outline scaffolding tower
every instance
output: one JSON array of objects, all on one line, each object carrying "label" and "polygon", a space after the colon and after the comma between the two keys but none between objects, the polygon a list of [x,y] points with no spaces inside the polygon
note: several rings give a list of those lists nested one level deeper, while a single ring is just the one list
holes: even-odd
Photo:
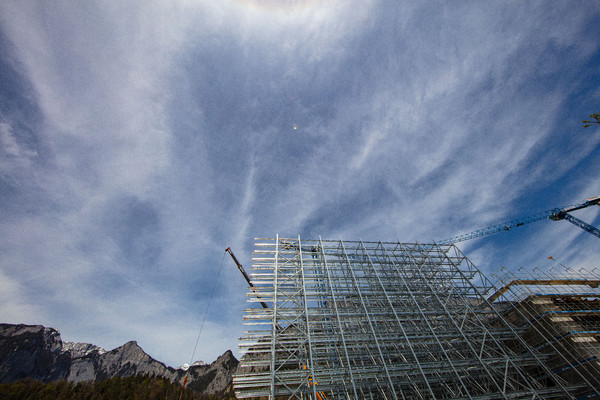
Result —
[{"label": "scaffolding tower", "polygon": [[510,290],[502,291],[490,281],[453,245],[352,241],[306,240],[275,237],[256,239],[251,274],[253,286],[248,293],[250,303],[267,303],[268,308],[248,308],[245,313],[245,325],[249,327],[240,345],[244,354],[233,382],[237,398],[302,399],[568,399],[599,394],[586,379],[564,379],[553,365],[553,353],[522,336],[523,324],[514,315],[526,315],[514,301],[506,298]]}]

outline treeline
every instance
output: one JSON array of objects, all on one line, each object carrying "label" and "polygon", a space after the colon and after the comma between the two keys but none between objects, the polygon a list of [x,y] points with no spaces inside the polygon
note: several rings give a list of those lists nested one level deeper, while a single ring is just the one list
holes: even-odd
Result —
[{"label": "treeline", "polygon": [[[163,378],[144,376],[132,376],[127,378],[115,377],[106,380],[95,382],[72,383],[65,380],[46,383],[30,378],[26,378],[17,382],[0,384],[0,399],[7,400],[138,400],[179,400],[181,393],[181,386]],[[235,398],[232,393],[221,396],[200,394],[186,389],[183,393],[182,399],[189,400],[218,400]]]}]

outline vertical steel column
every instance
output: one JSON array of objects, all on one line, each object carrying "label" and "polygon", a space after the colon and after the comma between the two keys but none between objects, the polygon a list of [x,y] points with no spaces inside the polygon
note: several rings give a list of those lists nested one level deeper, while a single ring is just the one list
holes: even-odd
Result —
[{"label": "vertical steel column", "polygon": [[312,379],[312,383],[313,399],[317,400],[316,383],[316,378],[314,372],[314,367],[312,351],[312,341],[311,337],[309,316],[308,305],[308,300],[306,292],[306,286],[302,256],[302,248],[301,243],[300,236],[298,236],[298,249],[299,263],[301,276],[302,286],[304,301],[304,306],[306,325],[308,344],[310,366],[310,372]]},{"label": "vertical steel column", "polygon": [[[466,395],[470,400],[472,397],[462,378],[456,369],[454,364],[447,353],[437,334],[436,335],[435,330],[430,324],[428,316],[424,313],[422,308],[413,292],[399,270],[397,264],[393,261],[391,257],[387,255],[387,250],[383,247],[385,253],[395,268],[402,281],[402,283],[417,308],[433,337],[436,343],[439,347],[442,353],[448,362],[453,372],[463,389]],[[414,252],[414,248],[408,251],[408,258],[414,267],[415,263],[412,253]],[[404,247],[400,244],[401,248]]]},{"label": "vertical steel column", "polygon": [[[359,241],[364,250],[367,255],[369,263],[373,270],[374,274],[393,313],[397,323],[409,347],[410,351],[425,382],[430,394],[432,399],[437,399],[434,392],[430,385],[426,375],[416,354],[413,345],[409,339],[403,324],[400,319],[380,277],[376,270],[374,265],[362,240]],[[383,244],[380,242],[381,247],[383,248]]]},{"label": "vertical steel column", "polygon": [[277,233],[275,244],[274,267],[274,277],[273,286],[274,290],[273,301],[272,333],[271,356],[271,371],[270,394],[269,396],[270,400],[274,400],[276,395],[275,390],[275,364],[276,352],[277,320],[277,305],[278,283],[278,246],[279,242]]},{"label": "vertical steel column", "polygon": [[355,275],[342,239],[340,237],[340,243],[342,247],[350,273],[360,299],[361,305],[362,305],[371,331],[377,348],[379,353],[380,358],[384,368],[389,385],[395,400],[399,400],[393,384],[388,368],[387,363],[383,355],[376,333],[363,297],[361,292],[360,287]]},{"label": "vertical steel column", "polygon": [[332,300],[334,304],[334,309],[336,314],[336,318],[340,332],[341,337],[348,370],[353,391],[355,400],[359,400],[353,376],[352,367],[348,353],[348,350],[345,339],[344,332],[341,322],[334,289],[330,271],[327,262],[326,256],[324,250],[323,243],[321,237],[319,237],[319,241],[324,264],[325,269],[327,274],[328,282],[332,297]]},{"label": "vertical steel column", "polygon": [[[476,349],[472,345],[470,340],[464,333],[462,329],[454,319],[452,315],[444,303],[439,297],[436,290],[432,286],[427,277],[422,274],[421,268],[417,268],[418,273],[429,288],[431,292],[435,297],[437,301],[442,307],[449,319],[470,349],[475,356],[494,384],[497,390],[500,390],[499,385],[494,376],[490,372],[486,364],[478,354]],[[502,390],[503,398],[507,399],[505,394],[506,384],[506,376],[504,382],[504,387]],[[439,268],[438,264],[432,262],[429,264],[434,268]],[[470,307],[466,301],[465,305],[468,311]],[[427,256],[427,260],[423,260],[423,264],[431,258]],[[505,354],[507,363],[508,363],[509,359]],[[430,248],[426,251],[430,251],[434,248]],[[454,290],[454,286],[453,288],[450,290]]]}]

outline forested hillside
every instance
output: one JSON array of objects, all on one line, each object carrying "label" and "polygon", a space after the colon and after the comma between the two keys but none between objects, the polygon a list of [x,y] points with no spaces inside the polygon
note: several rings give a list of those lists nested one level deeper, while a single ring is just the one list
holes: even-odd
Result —
[{"label": "forested hillside", "polygon": [[[164,378],[144,376],[134,376],[123,378],[117,376],[112,378],[96,382],[85,382],[75,383],[64,380],[46,383],[30,378],[26,378],[17,382],[0,384],[0,399],[7,400],[134,400],[178,400],[181,393],[181,386],[173,383]],[[235,398],[231,389],[222,396],[202,394],[189,390],[185,390],[181,399],[190,400],[221,400]]]}]

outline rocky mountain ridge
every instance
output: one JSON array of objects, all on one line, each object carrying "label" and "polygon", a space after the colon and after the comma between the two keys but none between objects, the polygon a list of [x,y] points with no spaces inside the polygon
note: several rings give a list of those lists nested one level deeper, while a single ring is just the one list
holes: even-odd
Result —
[{"label": "rocky mountain ridge", "polygon": [[230,350],[227,351],[211,364],[195,364],[186,369],[169,367],[147,355],[135,341],[131,341],[115,349],[108,351],[92,344],[67,342],[62,343],[59,330],[38,325],[26,325],[0,324],[0,383],[11,382],[28,377],[46,382],[65,379],[71,382],[98,381],[116,376],[125,377],[136,375],[150,375],[163,377],[181,385],[187,372],[188,378],[187,387],[200,393],[211,394],[222,394],[231,390],[232,377],[239,363]]},{"label": "rocky mountain ridge", "polygon": [[100,354],[106,353],[106,350],[98,346],[91,344],[87,343],[75,342],[63,342],[62,351],[65,352],[70,352],[72,358],[84,357],[94,351],[98,351],[99,355]]}]

